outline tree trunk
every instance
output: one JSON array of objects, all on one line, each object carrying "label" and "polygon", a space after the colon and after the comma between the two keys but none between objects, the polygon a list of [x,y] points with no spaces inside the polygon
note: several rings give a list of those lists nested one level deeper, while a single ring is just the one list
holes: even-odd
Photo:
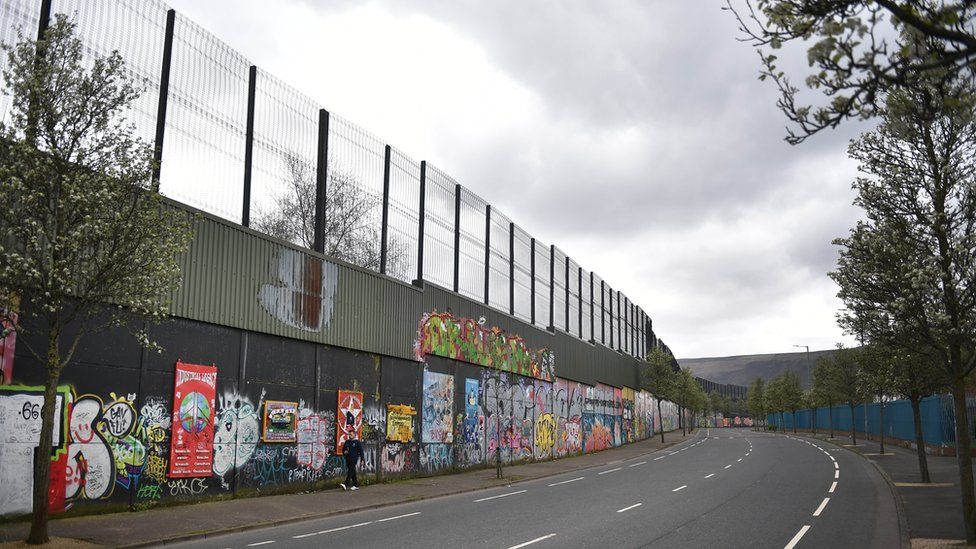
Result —
[{"label": "tree trunk", "polygon": [[818,408],[815,407],[811,409],[812,418],[811,416],[811,426],[813,435],[817,435],[817,414]]},{"label": "tree trunk", "polygon": [[851,427],[850,436],[852,441],[852,445],[857,445],[855,431],[855,402],[848,402],[851,414]]},{"label": "tree trunk", "polygon": [[661,404],[661,399],[657,399],[657,403],[659,423],[661,439],[661,442],[664,443],[665,441],[664,431],[663,424],[663,416]]},{"label": "tree trunk", "polygon": [[786,431],[785,418],[784,413],[781,411],[779,412],[780,416],[780,432],[784,432]]},{"label": "tree trunk", "polygon": [[832,439],[834,438],[834,433],[833,428],[834,430],[833,416],[832,418],[833,407],[832,403],[828,403],[829,427],[829,438]]},{"label": "tree trunk", "polygon": [[791,413],[792,415],[793,431],[795,435],[797,432],[797,410],[792,410]]},{"label": "tree trunk", "polygon": [[[27,544],[43,544],[49,542],[48,527],[49,510],[50,456],[53,443],[53,433],[57,388],[61,368],[59,346],[59,333],[52,329],[49,333],[44,400],[41,411],[42,422],[39,443],[34,456],[32,518],[30,530],[27,540]],[[67,436],[66,432],[60,436]]]},{"label": "tree trunk", "polygon": [[931,481],[927,463],[927,454],[926,456],[920,413],[920,397],[917,396],[910,399],[913,415],[916,448],[919,465],[919,470],[922,483],[930,483]]},{"label": "tree trunk", "polygon": [[959,378],[953,381],[952,391],[955,416],[956,455],[960,477],[962,504],[967,544],[976,544],[976,502],[974,502],[974,482],[971,461],[971,443],[966,402],[965,379]]}]

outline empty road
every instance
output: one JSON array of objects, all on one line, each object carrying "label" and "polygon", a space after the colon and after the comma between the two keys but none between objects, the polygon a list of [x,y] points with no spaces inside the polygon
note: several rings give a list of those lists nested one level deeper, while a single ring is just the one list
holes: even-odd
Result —
[{"label": "empty road", "polygon": [[450,548],[461,547],[537,548],[560,547],[751,547],[788,548],[819,547],[892,548],[900,545],[895,506],[888,485],[865,459],[835,446],[781,435],[758,433],[743,429],[705,429],[678,446],[618,463],[499,488],[188,542],[180,547],[383,547]]}]

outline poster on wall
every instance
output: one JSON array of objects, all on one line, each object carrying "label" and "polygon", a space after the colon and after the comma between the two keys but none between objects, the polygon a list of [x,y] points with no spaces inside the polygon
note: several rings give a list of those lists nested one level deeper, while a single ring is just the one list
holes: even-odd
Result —
[{"label": "poster on wall", "polygon": [[268,443],[292,443],[297,441],[298,402],[274,401],[270,400],[265,402],[262,433],[262,441]]},{"label": "poster on wall", "polygon": [[387,404],[386,438],[388,441],[406,443],[412,442],[414,430],[414,418],[417,412],[413,406],[405,405]]},{"label": "poster on wall", "polygon": [[209,366],[190,364],[177,361],[175,371],[171,444],[170,453],[170,463],[168,476],[172,478],[189,477],[211,477],[212,471],[214,428],[214,416],[217,372],[216,366]]},{"label": "poster on wall", "polygon": [[465,378],[465,382],[464,403],[465,407],[464,424],[464,441],[467,443],[475,443],[478,439],[479,413],[478,405],[479,387],[479,379]]},{"label": "poster on wall", "polygon": [[361,437],[361,433],[363,414],[363,393],[356,391],[346,391],[340,390],[338,393],[336,450],[336,454],[340,455],[343,454],[343,445],[351,433],[355,433],[357,439]]},{"label": "poster on wall", "polygon": [[13,328],[16,324],[17,320],[17,314],[0,309],[0,385],[8,385],[12,383],[14,356],[17,333]]},{"label": "poster on wall", "polygon": [[452,375],[433,372],[425,370],[423,380],[423,396],[422,443],[453,443],[453,429],[452,418],[453,414],[454,380]]}]

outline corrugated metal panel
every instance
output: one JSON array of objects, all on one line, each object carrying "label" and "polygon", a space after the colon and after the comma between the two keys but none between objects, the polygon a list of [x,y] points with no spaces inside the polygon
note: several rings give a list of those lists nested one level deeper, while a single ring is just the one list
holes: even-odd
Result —
[{"label": "corrugated metal panel", "polygon": [[476,319],[484,317],[487,324],[521,336],[530,347],[551,349],[555,353],[557,376],[593,385],[600,382],[618,387],[637,387],[637,360],[600,345],[593,345],[558,329],[555,334],[480,303],[432,284],[417,288],[383,275],[336,261],[203,213],[196,224],[196,238],[182,261],[183,287],[173,295],[172,314],[194,320],[411,360],[422,314],[435,311]]}]

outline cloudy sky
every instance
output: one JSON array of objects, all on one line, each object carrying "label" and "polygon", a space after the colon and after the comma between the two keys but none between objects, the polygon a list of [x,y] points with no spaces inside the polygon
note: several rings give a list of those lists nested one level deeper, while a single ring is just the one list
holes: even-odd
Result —
[{"label": "cloudy sky", "polygon": [[[442,2],[411,0],[363,2],[342,1],[170,0],[170,4],[246,55],[254,63],[419,160],[426,159],[493,204],[543,242],[552,242],[636,301],[652,316],[656,333],[682,358],[793,351],[796,343],[823,350],[845,339],[835,324],[836,288],[826,275],[837,258],[830,239],[844,235],[858,217],[849,187],[857,168],[846,156],[847,141],[865,126],[850,124],[796,147],[784,143],[785,117],[776,109],[773,85],[757,81],[758,59],[751,47],[736,41],[737,25],[720,0],[573,2],[526,2],[521,0]],[[787,63],[803,71],[802,52],[794,52]]]}]

